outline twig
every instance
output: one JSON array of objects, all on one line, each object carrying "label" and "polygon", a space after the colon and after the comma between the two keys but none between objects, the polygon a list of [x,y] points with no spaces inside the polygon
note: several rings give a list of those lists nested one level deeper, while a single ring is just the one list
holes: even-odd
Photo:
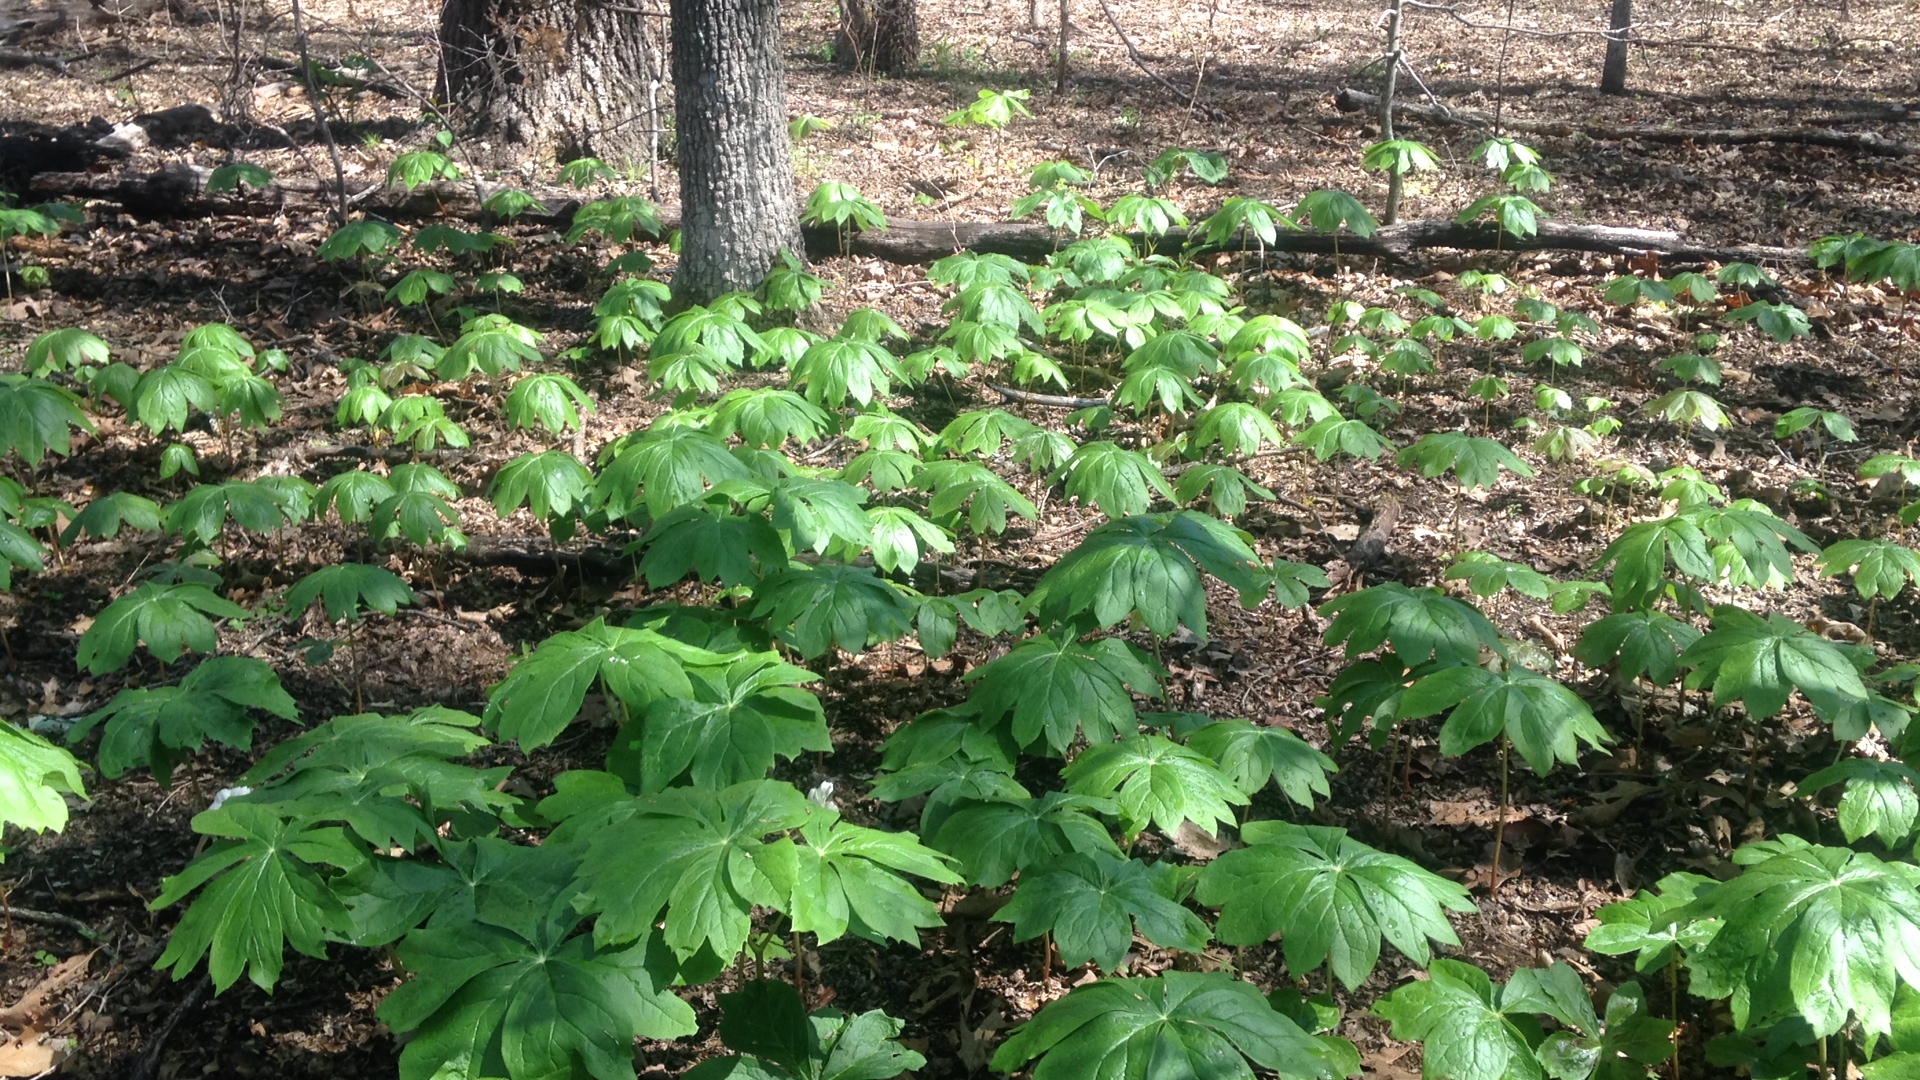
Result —
[{"label": "twig", "polygon": [[338,146],[323,110],[321,93],[314,74],[303,17],[301,0],[292,0],[291,11],[298,51],[300,58],[302,80],[306,87],[315,118],[328,149],[334,169],[336,183],[338,226],[347,224],[348,211],[344,167]]},{"label": "twig", "polygon": [[1026,404],[1077,409],[1105,406],[1112,404],[1110,398],[1097,398],[1044,394],[1015,389],[988,383],[990,388],[1010,400]]},{"label": "twig", "polygon": [[0,49],[0,66],[39,66],[63,75],[68,73],[67,63],[59,58],[12,49]]},{"label": "twig", "polygon": [[117,82],[155,66],[162,62],[163,58],[154,57],[101,78],[101,83],[110,84]]},{"label": "twig", "polygon": [[152,1080],[156,1077],[167,1040],[183,1018],[203,1001],[207,995],[211,985],[209,977],[203,974],[195,983],[192,989],[167,1018],[151,1039],[146,1052],[130,1075],[131,1080]]},{"label": "twig", "polygon": [[[1183,91],[1148,65],[1131,40],[1105,0],[1098,0],[1099,5],[1113,28],[1120,38],[1132,62],[1151,78],[1174,95],[1177,100],[1183,95]],[[1224,119],[1224,114],[1209,105],[1204,108],[1210,119]]]},{"label": "twig", "polygon": [[16,921],[33,923],[66,929],[90,941],[98,941],[104,936],[85,922],[71,916],[55,912],[48,912],[18,907],[9,907],[9,915]]}]

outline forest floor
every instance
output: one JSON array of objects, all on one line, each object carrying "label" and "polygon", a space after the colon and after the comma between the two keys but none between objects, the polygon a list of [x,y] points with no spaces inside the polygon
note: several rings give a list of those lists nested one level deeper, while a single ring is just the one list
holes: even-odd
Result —
[{"label": "forest floor", "polygon": [[[1053,97],[1046,30],[1029,27],[1026,5],[920,0],[924,68],[905,78],[865,79],[826,64],[833,5],[807,0],[787,6],[789,112],[832,121],[795,153],[802,191],[827,178],[853,183],[893,218],[1002,220],[1034,163],[1062,158],[1093,169],[1098,201],[1139,189],[1140,167],[1168,145],[1224,151],[1232,173],[1221,188],[1185,183],[1174,192],[1196,220],[1233,193],[1287,205],[1316,188],[1346,188],[1378,206],[1381,180],[1358,166],[1375,121],[1333,108],[1340,87],[1375,88],[1376,8],[1327,0],[1075,0],[1068,93]],[[1585,689],[1621,745],[1544,780],[1516,771],[1503,886],[1488,890],[1498,777],[1489,755],[1446,759],[1421,725],[1390,752],[1340,748],[1333,796],[1311,815],[1473,887],[1481,914],[1457,919],[1462,954],[1495,972],[1561,958],[1602,979],[1631,973],[1578,950],[1594,910],[1676,869],[1717,872],[1740,841],[1818,824],[1785,791],[1833,752],[1808,714],[1729,731],[1692,701],[1641,699],[1590,681]],[[151,967],[179,913],[146,905],[195,852],[188,819],[250,764],[247,754],[207,752],[163,790],[144,773],[99,779],[63,834],[19,839],[3,868],[14,917],[0,946],[0,1005],[35,997],[77,1075],[389,1077],[398,1051],[372,1010],[399,978],[386,954],[334,947],[325,962],[295,957],[272,996],[243,983],[215,1000],[199,976],[177,984]],[[1500,4],[1471,5],[1410,15],[1407,52],[1425,87],[1444,102],[1527,119],[1709,128],[1818,127],[1920,140],[1920,2],[1640,3],[1651,46],[1634,51],[1629,97],[1597,95],[1600,3],[1551,0],[1520,12],[1543,35],[1503,34]],[[327,358],[371,354],[400,323],[355,302],[341,273],[310,257],[329,226],[316,216],[141,222],[106,208],[62,237],[16,246],[53,280],[0,311],[0,355],[15,357],[46,327],[86,326],[135,364],[168,356],[185,327],[221,320],[290,355],[285,423],[238,449],[196,432],[208,479],[290,469],[321,480],[342,378]],[[1609,313],[1606,346],[1557,385],[1613,400],[1624,425],[1604,456],[1657,471],[1690,464],[1733,494],[1767,502],[1821,543],[1867,530],[1887,513],[1853,474],[1868,454],[1910,448],[1920,425],[1920,345],[1891,298],[1789,268],[1781,275],[1816,318],[1816,335],[1785,346],[1743,342],[1720,355],[1733,428],[1694,438],[1637,410],[1659,390],[1651,364],[1684,348],[1693,326]],[[1718,145],[1533,138],[1558,182],[1542,203],[1560,220],[1676,229],[1701,242],[1800,245],[1831,232],[1920,240],[1920,159],[1795,144]],[[1391,499],[1404,508],[1367,580],[1437,585],[1452,552],[1481,548],[1565,578],[1585,575],[1622,521],[1658,513],[1658,498],[1632,489],[1600,502],[1571,490],[1591,469],[1535,461],[1539,476],[1468,496],[1383,462],[1316,463],[1299,454],[1258,460],[1253,477],[1307,509],[1267,503],[1239,519],[1263,555],[1333,567]],[[369,707],[398,710],[434,701],[478,711],[520,648],[605,611],[664,599],[643,589],[451,560],[416,566],[423,604],[372,626],[357,642]],[[1089,973],[1040,971],[1039,956],[953,893],[948,924],[916,950],[847,940],[821,950],[815,999],[900,1015],[932,1078],[974,1075],[1005,1031]],[[69,71],[0,70],[0,133],[217,101],[232,47],[217,24],[176,11],[54,40]],[[154,670],[90,680],[72,659],[85,621],[158,555],[155,542],[122,540],[78,545],[8,597],[0,717],[58,728]],[[1318,697],[1342,662],[1312,611],[1246,610],[1216,603],[1211,639],[1168,647],[1170,706],[1284,726],[1326,745]],[[1390,304],[1394,288],[1417,284],[1472,307],[1455,282],[1464,269],[1496,270],[1560,306],[1601,314],[1600,288],[1624,260],[1593,255],[1435,252],[1409,263],[1278,257],[1240,277],[1248,304],[1315,325],[1335,298]],[[953,658],[932,662],[905,646],[821,666],[835,753],[788,770],[794,780],[832,779],[850,814],[884,826],[911,825],[908,809],[864,799],[886,732],[921,712],[965,697],[958,677],[991,656],[966,635]],[[319,55],[371,54],[414,87],[431,88],[432,13],[426,6],[323,0],[309,8]],[[1423,432],[1463,427],[1511,442],[1536,380],[1514,365],[1512,398],[1484,410],[1463,392],[1484,355],[1463,346],[1460,364],[1424,381],[1382,433],[1403,443]],[[158,445],[112,424],[39,473],[41,491],[77,503],[112,489],[176,496],[157,476]],[[301,653],[316,627],[267,618],[226,633],[225,650],[272,661],[309,722],[354,710],[344,659],[309,667]],[[1044,516],[968,553],[978,582],[1021,587],[1100,520],[1025,476]],[[874,306],[919,335],[937,326],[944,295],[918,268],[839,258],[820,265],[832,314]],[[530,287],[514,313],[564,349],[584,339],[593,300],[570,252],[529,242],[513,263]],[[227,548],[226,589],[243,603],[349,552],[344,528],[313,526]],[[505,545],[541,540],[526,516],[498,520],[480,494],[493,469],[538,441],[496,429],[474,410],[474,450],[437,461],[466,491],[465,528]],[[1480,132],[1410,123],[1450,166],[1410,185],[1405,218],[1446,217],[1492,187],[1463,161]],[[364,129],[389,135],[344,146],[351,181],[377,182],[394,154],[428,137],[410,104],[363,94],[345,106]],[[580,376],[599,403],[577,445],[589,452],[661,411],[631,372],[602,366]],[[1407,973],[1397,956],[1375,974],[1344,1029],[1379,1077],[1416,1076],[1419,1062],[1363,1006]],[[1764,602],[1813,625],[1870,622],[1846,584],[1811,576]],[[939,121],[982,88],[1031,88],[1033,116],[999,132],[954,132]],[[1775,417],[1802,404],[1846,413],[1861,441],[1829,453],[1771,436]],[[1003,403],[977,379],[901,397],[894,406],[933,431],[964,409]],[[1570,622],[1509,593],[1488,610],[1505,632],[1565,656]],[[597,765],[609,732],[593,728],[529,762],[502,750],[530,792],[564,767]],[[1879,650],[1920,656],[1920,609],[1909,592],[1872,613]],[[251,88],[256,116],[292,127],[309,107],[284,74],[266,73]],[[644,1076],[677,1076],[701,1046],[643,1047]],[[290,56],[284,6],[247,47]],[[224,148],[146,150],[136,168],[178,157],[217,166]],[[1208,958],[1271,980],[1272,949]],[[1689,1017],[1690,1063],[1722,1019],[1705,1011]],[[287,177],[324,149],[254,156]],[[1184,90],[1177,98],[1133,63],[1107,9],[1152,70]],[[1829,500],[1790,498],[1791,483],[1823,478]],[[1006,404],[1038,422],[1060,424],[1063,410]],[[0,1045],[0,1076],[20,1060]]]}]

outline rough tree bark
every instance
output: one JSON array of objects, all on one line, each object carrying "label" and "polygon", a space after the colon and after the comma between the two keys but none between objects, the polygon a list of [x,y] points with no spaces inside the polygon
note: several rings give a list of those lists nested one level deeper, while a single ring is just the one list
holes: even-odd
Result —
[{"label": "rough tree bark", "polygon": [[918,64],[921,50],[917,13],[917,0],[840,0],[841,18],[835,42],[835,61],[862,71],[893,74],[909,70]]},{"label": "rough tree bark", "polygon": [[1632,0],[1612,0],[1609,23],[1609,34],[1606,47],[1600,88],[1603,93],[1614,95],[1625,94],[1630,30],[1632,22]]},{"label": "rough tree bark", "polygon": [[682,214],[682,253],[673,284],[677,301],[703,303],[722,292],[756,287],[783,247],[802,252],[787,131],[778,0],[671,0],[673,77]]},{"label": "rough tree bark", "polygon": [[445,0],[438,30],[443,57],[438,91],[484,161],[516,165],[529,158],[561,163],[589,155],[623,167],[651,160],[650,139],[658,125],[648,105],[659,97],[651,91],[660,53],[642,3],[607,0]]}]

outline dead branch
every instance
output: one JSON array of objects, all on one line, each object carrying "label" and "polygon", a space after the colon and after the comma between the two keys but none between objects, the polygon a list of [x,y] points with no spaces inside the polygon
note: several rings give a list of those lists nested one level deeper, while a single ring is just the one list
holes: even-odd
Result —
[{"label": "dead branch", "polygon": [[[1741,145],[1768,143],[1811,145],[1893,156],[1920,154],[1920,145],[1893,140],[1870,132],[1853,133],[1826,129],[1792,128],[1662,128],[1608,125],[1590,122],[1541,121],[1502,117],[1499,122],[1501,129],[1555,137],[1585,136],[1595,140],[1614,141],[1635,139],[1648,142]],[[1405,104],[1398,106],[1402,114],[1438,123],[1491,131],[1495,126],[1495,117],[1479,110]],[[1372,112],[1378,109],[1377,96],[1347,87],[1336,94],[1335,106],[1344,112]]]},{"label": "dead branch", "polygon": [[[1524,251],[1555,250],[1634,255],[1652,252],[1680,261],[1731,261],[1799,265],[1807,260],[1803,249],[1760,245],[1707,246],[1667,230],[1541,221],[1537,235],[1516,239],[1488,224],[1427,220],[1384,226],[1372,237],[1283,231],[1270,244],[1242,234],[1217,247],[1203,244],[1191,230],[1174,229],[1154,243],[1156,250],[1175,255],[1189,245],[1210,250],[1250,250],[1404,260],[1429,249]],[[79,198],[116,202],[138,216],[184,218],[265,213],[301,206],[319,214],[331,211],[332,186],[298,179],[277,179],[266,191],[239,198],[212,198],[204,194],[208,170],[178,162],[159,172],[143,175],[48,172],[32,178],[32,190],[38,198]],[[831,228],[803,227],[810,258],[822,259],[845,253],[900,264],[925,264],[962,250],[1003,254],[1028,262],[1041,262],[1058,249],[1063,240],[1046,226],[1003,222],[920,221],[895,218],[885,231],[860,232],[844,238]],[[409,192],[371,186],[349,195],[355,206],[372,215],[403,221],[450,217],[485,220],[484,202],[500,185],[440,183]],[[538,189],[529,193],[547,202],[547,213],[522,215],[517,222],[567,229],[579,204],[574,195]],[[679,207],[667,206],[658,214],[665,231],[678,227]]]}]

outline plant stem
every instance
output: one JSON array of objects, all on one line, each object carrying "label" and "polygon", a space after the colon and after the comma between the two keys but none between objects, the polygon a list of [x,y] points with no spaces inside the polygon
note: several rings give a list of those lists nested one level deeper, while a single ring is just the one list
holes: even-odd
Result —
[{"label": "plant stem", "polygon": [[1672,1050],[1670,1061],[1674,1080],[1681,1080],[1680,1061],[1680,1019],[1678,1009],[1678,956],[1677,951],[1669,960],[1666,970],[1670,999],[1670,1017],[1675,1027],[1671,1036]]},{"label": "plant stem", "polygon": [[[1379,104],[1382,141],[1394,140],[1393,107],[1401,54],[1401,33],[1403,0],[1391,0],[1386,10],[1387,26],[1387,49],[1386,64]],[[1381,224],[1391,225],[1397,222],[1403,194],[1403,175],[1398,169],[1388,169],[1388,191]]]},{"label": "plant stem", "polygon": [[805,957],[802,936],[798,931],[794,931],[792,936],[795,978],[794,983],[797,995],[800,999],[804,1010],[806,1001],[805,980]]},{"label": "plant stem", "polygon": [[1510,740],[1503,734],[1501,740],[1500,773],[1500,799],[1494,839],[1491,875],[1489,889],[1489,897],[1497,895],[1502,873],[1501,860],[1509,800],[1509,770]]},{"label": "plant stem", "polygon": [[1050,984],[1052,955],[1053,951],[1053,939],[1050,930],[1042,934],[1042,965],[1041,982],[1043,987]]}]

